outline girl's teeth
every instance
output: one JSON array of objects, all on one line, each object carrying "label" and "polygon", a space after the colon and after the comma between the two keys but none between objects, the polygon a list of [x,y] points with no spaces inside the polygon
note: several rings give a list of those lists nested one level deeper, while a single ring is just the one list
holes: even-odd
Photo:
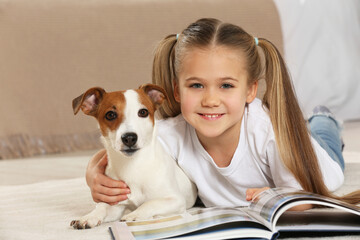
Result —
[{"label": "girl's teeth", "polygon": [[218,115],[205,115],[205,117],[211,118],[215,118],[220,116]]}]

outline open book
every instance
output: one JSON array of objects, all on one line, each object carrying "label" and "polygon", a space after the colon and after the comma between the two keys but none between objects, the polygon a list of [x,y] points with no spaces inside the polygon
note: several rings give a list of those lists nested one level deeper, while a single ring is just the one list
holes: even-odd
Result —
[{"label": "open book", "polygon": [[[261,192],[248,207],[229,208],[225,207],[199,208],[193,208],[188,210],[185,214],[159,218],[147,221],[121,222],[115,222],[110,228],[110,232],[114,240],[133,240],[168,239],[166,238],[179,239],[192,239],[197,240],[204,239],[208,240],[213,239],[253,238],[272,239],[276,239],[280,232],[294,231],[298,232],[305,231],[311,231],[330,232],[334,231],[347,232],[360,232],[360,207],[342,202],[337,200],[306,192],[292,189],[276,188]],[[331,208],[319,208],[301,212],[284,212],[288,209],[303,204],[313,204]]]}]

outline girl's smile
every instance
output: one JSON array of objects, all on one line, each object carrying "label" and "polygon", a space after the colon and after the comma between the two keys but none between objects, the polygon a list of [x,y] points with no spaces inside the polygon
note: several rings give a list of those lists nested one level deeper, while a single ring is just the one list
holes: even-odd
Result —
[{"label": "girl's smile", "polygon": [[211,121],[220,119],[224,114],[211,114],[201,113],[197,113],[206,120],[210,120]]}]

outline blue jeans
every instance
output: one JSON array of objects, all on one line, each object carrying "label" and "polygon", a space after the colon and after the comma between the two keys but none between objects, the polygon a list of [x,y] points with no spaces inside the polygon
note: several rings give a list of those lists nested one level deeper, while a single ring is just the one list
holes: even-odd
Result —
[{"label": "blue jeans", "polygon": [[338,163],[343,171],[345,167],[344,160],[342,153],[343,143],[341,139],[341,128],[339,124],[335,119],[330,116],[322,115],[314,115],[308,120],[312,137],[316,140],[319,144],[329,155],[334,161]]}]

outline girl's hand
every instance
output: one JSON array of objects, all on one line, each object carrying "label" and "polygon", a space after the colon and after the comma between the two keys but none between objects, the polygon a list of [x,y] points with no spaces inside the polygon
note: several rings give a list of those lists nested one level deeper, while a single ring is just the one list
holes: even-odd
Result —
[{"label": "girl's hand", "polygon": [[258,195],[262,192],[269,189],[269,187],[264,187],[262,188],[250,188],[246,190],[246,199],[247,201],[251,201],[255,200]]},{"label": "girl's hand", "polygon": [[[263,188],[253,188],[247,189],[246,194],[246,200],[249,201],[255,200],[258,195],[259,194],[264,191],[268,189],[269,189],[269,187],[265,187]],[[302,204],[304,205],[295,206],[287,210],[288,211],[302,211],[307,210],[313,208],[313,205],[311,204]]]},{"label": "girl's hand", "polygon": [[93,200],[96,202],[104,202],[113,205],[117,204],[119,202],[128,199],[127,194],[129,194],[130,190],[126,184],[122,181],[114,180],[105,175],[105,169],[108,161],[106,152],[105,148],[96,153],[90,161],[87,168],[86,175],[86,179],[87,183],[90,188]]}]

